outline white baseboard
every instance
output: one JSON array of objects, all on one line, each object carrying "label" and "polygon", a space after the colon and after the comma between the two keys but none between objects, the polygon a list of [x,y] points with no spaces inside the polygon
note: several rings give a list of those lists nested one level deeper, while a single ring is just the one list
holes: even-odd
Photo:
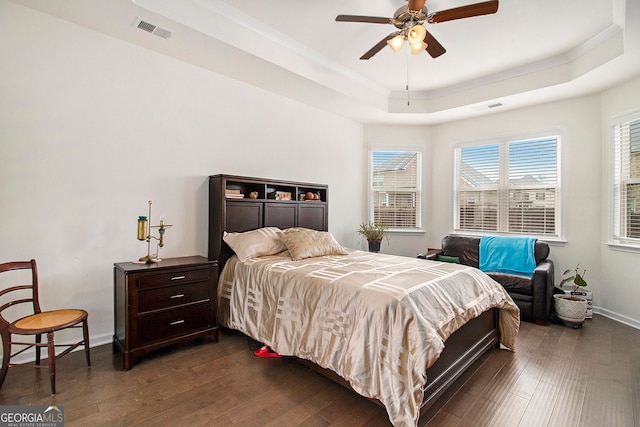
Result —
[{"label": "white baseboard", "polygon": [[620,323],[627,325],[636,329],[640,329],[640,320],[634,319],[624,315],[599,307],[594,306],[593,311],[595,314],[599,314],[603,316],[607,317]]},{"label": "white baseboard", "polygon": [[106,334],[95,337],[97,336],[91,336],[90,339],[90,347],[95,347],[106,344],[111,344],[113,340],[113,334]]}]

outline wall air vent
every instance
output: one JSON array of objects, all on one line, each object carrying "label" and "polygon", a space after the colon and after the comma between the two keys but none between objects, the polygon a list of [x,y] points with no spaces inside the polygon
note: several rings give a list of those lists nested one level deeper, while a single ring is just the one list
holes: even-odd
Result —
[{"label": "wall air vent", "polygon": [[141,19],[137,19],[134,25],[137,28],[166,39],[168,39],[172,36],[172,32],[166,29],[157,26]]}]

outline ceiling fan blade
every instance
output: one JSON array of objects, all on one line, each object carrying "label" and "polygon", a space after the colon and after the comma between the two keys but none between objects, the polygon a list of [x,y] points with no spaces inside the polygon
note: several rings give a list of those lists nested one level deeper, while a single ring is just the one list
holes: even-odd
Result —
[{"label": "ceiling fan blade", "polygon": [[427,31],[425,36],[424,41],[427,45],[426,50],[431,57],[435,58],[445,53],[446,49]]},{"label": "ceiling fan blade", "polygon": [[421,11],[424,7],[425,3],[425,0],[408,0],[407,10],[417,11]]},{"label": "ceiling fan blade", "polygon": [[391,18],[377,17],[368,16],[348,15],[338,15],[335,19],[335,21],[340,22],[352,22],[371,23],[388,24],[392,23]]},{"label": "ceiling fan blade", "polygon": [[367,60],[374,56],[376,54],[381,50],[387,45],[387,41],[391,39],[397,35],[401,33],[399,32],[395,32],[390,34],[379,42],[363,55],[360,58],[360,60]]},{"label": "ceiling fan blade", "polygon": [[492,14],[497,12],[498,8],[498,0],[493,0],[445,10],[436,12],[430,15],[428,21],[431,23],[436,23],[471,17]]}]

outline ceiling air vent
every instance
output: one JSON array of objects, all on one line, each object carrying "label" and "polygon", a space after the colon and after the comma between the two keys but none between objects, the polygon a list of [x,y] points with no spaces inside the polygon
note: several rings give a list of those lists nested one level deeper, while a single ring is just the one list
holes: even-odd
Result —
[{"label": "ceiling air vent", "polygon": [[172,32],[166,29],[157,26],[141,19],[137,19],[135,25],[137,28],[166,39],[168,39],[172,36]]},{"label": "ceiling air vent", "polygon": [[496,102],[488,104],[483,104],[472,106],[471,108],[476,111],[484,111],[488,109],[492,109],[500,107],[504,106],[503,105],[503,103],[499,101]]}]

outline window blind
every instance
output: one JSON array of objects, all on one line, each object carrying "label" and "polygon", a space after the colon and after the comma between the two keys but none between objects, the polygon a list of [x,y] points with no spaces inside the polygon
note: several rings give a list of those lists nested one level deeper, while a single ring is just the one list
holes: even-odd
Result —
[{"label": "window blind", "polygon": [[457,148],[455,152],[456,164],[456,184],[454,225],[456,230],[478,232],[495,232],[559,237],[559,190],[558,157],[559,139],[558,135],[540,138],[515,141],[504,141]]},{"label": "window blind", "polygon": [[614,160],[614,187],[613,191],[614,197],[613,216],[613,242],[640,245],[640,112],[632,118],[613,125]]},{"label": "window blind", "polygon": [[370,160],[370,219],[375,224],[383,224],[393,229],[415,229],[421,226],[420,216],[421,184],[421,151],[392,151],[372,150]]},{"label": "window blind", "polygon": [[457,150],[457,162],[456,169],[458,177],[457,181],[456,210],[457,216],[456,229],[461,230],[486,231],[498,231],[499,186],[500,176],[500,144],[490,144],[481,146],[468,147]]}]

